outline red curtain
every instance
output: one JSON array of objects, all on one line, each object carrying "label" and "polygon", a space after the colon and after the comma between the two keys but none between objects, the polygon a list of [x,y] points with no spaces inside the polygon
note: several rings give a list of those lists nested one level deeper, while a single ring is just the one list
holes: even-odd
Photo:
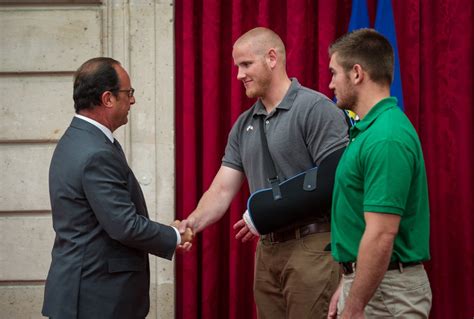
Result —
[{"label": "red curtain", "polygon": [[[474,202],[472,193],[474,181],[474,139],[472,131],[474,117],[473,82],[473,30],[474,2],[469,0],[403,0],[392,1],[395,16],[406,112],[420,135],[424,152],[429,182],[431,215],[431,261],[426,264],[433,290],[432,318],[472,318],[474,314]],[[228,133],[238,115],[255,102],[246,98],[242,85],[237,79],[231,55],[233,42],[246,31],[257,26],[269,27],[278,33],[287,45],[288,75],[297,77],[302,84],[332,96],[328,88],[329,78],[327,48],[330,43],[347,30],[351,6],[351,0],[260,0],[203,0],[177,0],[175,4],[176,70],[176,218],[184,218],[193,210],[202,194],[209,186],[220,165]],[[236,197],[224,218],[201,233],[196,240],[192,252],[177,257],[176,318],[256,318],[252,291],[253,269],[255,243],[243,244],[235,240],[232,225],[238,220],[245,208],[249,190],[245,189]],[[370,15],[374,19],[376,0],[369,0]]]}]

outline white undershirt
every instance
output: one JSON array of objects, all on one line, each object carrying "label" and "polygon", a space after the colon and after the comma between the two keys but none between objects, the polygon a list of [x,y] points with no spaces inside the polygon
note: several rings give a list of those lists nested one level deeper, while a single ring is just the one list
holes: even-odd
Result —
[{"label": "white undershirt", "polygon": [[[92,119],[85,116],[79,114],[75,114],[74,116],[87,122],[93,125],[102,131],[106,136],[113,144],[114,141],[114,137],[112,131],[108,128],[100,123]],[[181,241],[181,236],[177,228],[173,226],[171,226],[175,231],[177,238],[177,244],[176,246],[180,245]]]}]

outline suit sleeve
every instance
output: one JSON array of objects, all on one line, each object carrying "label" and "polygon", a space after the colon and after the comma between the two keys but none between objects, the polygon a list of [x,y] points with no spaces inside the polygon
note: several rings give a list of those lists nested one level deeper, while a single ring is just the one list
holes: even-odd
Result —
[{"label": "suit sleeve", "polygon": [[110,151],[103,150],[93,155],[85,165],[82,178],[83,188],[90,205],[102,227],[112,239],[116,240],[127,246],[142,250],[167,259],[171,259],[176,248],[177,237],[173,228],[153,221],[138,213],[135,205],[132,200],[128,184],[129,168],[124,165],[123,161]]}]

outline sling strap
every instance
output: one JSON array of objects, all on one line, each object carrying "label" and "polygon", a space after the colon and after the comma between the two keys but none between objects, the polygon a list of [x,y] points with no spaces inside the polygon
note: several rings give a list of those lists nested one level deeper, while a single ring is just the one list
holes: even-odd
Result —
[{"label": "sling strap", "polygon": [[274,200],[278,200],[282,199],[281,190],[280,190],[278,174],[277,174],[274,162],[271,156],[268,146],[265,130],[265,123],[264,125],[265,117],[260,115],[259,127],[260,125],[260,135],[263,153],[264,161],[267,165],[265,166],[266,172],[267,177],[268,175],[268,180],[271,186]]}]

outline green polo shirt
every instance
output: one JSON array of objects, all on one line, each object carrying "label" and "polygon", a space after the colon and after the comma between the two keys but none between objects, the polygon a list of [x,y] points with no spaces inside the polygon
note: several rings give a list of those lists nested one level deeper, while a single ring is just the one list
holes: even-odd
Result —
[{"label": "green polo shirt", "polygon": [[332,254],[336,261],[343,262],[356,262],[360,241],[365,229],[364,212],[370,212],[401,215],[401,220],[398,233],[395,239],[391,260],[405,262],[425,261],[429,259],[429,202],[425,166],[420,141],[414,128],[407,117],[397,106],[397,99],[392,97],[382,100],[373,107],[366,116],[350,130],[350,141],[339,163],[336,173],[333,196],[332,213]]}]

